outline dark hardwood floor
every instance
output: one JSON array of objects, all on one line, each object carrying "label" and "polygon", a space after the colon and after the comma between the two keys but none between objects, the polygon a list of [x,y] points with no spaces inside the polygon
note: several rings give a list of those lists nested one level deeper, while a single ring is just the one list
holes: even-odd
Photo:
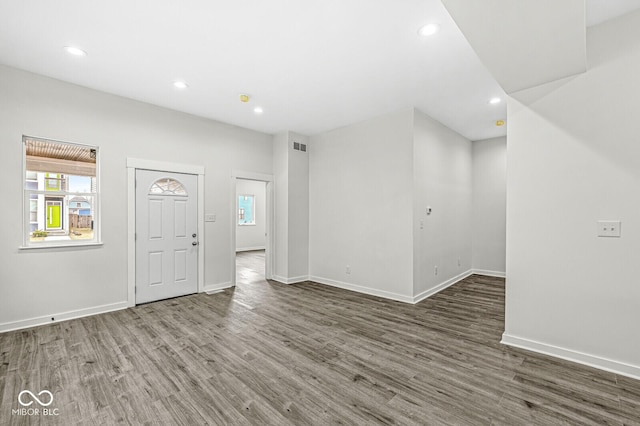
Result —
[{"label": "dark hardwood floor", "polygon": [[[236,424],[275,425],[382,424],[473,425],[640,424],[640,381],[500,345],[504,316],[504,282],[500,279],[472,276],[418,305],[409,305],[311,283],[290,286],[264,281],[262,271],[251,270],[260,262],[261,253],[251,252],[239,256],[238,287],[214,295],[200,294],[143,305],[129,309],[0,335],[0,424],[162,424],[173,425]],[[26,388],[34,392],[49,390],[55,400],[46,408],[57,409],[58,416],[34,416],[11,414],[20,407],[17,395]]]}]

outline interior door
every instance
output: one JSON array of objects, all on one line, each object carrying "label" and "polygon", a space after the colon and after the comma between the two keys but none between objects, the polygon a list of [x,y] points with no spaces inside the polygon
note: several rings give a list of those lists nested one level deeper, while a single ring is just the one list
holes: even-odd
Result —
[{"label": "interior door", "polygon": [[144,303],[193,293],[197,293],[198,247],[197,212],[197,175],[144,170],[136,170],[136,303]]}]

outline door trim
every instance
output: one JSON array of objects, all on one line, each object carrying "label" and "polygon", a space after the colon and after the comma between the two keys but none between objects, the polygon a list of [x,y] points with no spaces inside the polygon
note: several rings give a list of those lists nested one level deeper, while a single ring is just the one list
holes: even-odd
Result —
[{"label": "door trim", "polygon": [[204,263],[205,239],[203,233],[204,229],[204,185],[205,167],[196,165],[178,164],[175,163],[133,158],[127,158],[127,206],[128,228],[127,238],[128,242],[128,257],[127,280],[128,284],[127,301],[127,306],[131,307],[135,306],[135,274],[136,270],[135,241],[135,221],[136,217],[135,206],[135,180],[136,170],[139,169],[191,174],[197,175],[198,181],[197,225],[199,238],[198,263],[198,293],[204,291]]},{"label": "door trim", "polygon": [[237,221],[236,217],[237,213],[236,208],[236,184],[238,179],[261,181],[266,183],[266,230],[265,253],[265,277],[268,281],[273,278],[274,264],[274,245],[275,241],[274,237],[274,218],[275,212],[273,192],[273,175],[237,170],[232,170],[230,192],[231,196],[231,200],[230,204],[231,208],[231,264],[231,285],[236,286],[236,239]]}]

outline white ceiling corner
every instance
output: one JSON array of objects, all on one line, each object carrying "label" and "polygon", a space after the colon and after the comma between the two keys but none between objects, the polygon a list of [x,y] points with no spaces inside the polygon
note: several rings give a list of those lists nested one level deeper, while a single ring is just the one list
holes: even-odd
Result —
[{"label": "white ceiling corner", "polygon": [[508,93],[512,93],[587,71],[586,70],[586,41],[585,8],[584,0],[486,0],[482,1],[468,0],[441,0],[481,60],[504,90]]}]

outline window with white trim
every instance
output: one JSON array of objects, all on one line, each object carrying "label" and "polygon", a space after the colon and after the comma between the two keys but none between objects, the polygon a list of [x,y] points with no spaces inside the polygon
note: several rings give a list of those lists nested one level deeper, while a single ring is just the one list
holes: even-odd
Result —
[{"label": "window with white trim", "polygon": [[98,147],[25,136],[23,140],[24,164],[24,216],[23,221],[24,247],[38,247],[91,244],[100,243],[99,228],[99,192],[98,177],[99,151]]}]

